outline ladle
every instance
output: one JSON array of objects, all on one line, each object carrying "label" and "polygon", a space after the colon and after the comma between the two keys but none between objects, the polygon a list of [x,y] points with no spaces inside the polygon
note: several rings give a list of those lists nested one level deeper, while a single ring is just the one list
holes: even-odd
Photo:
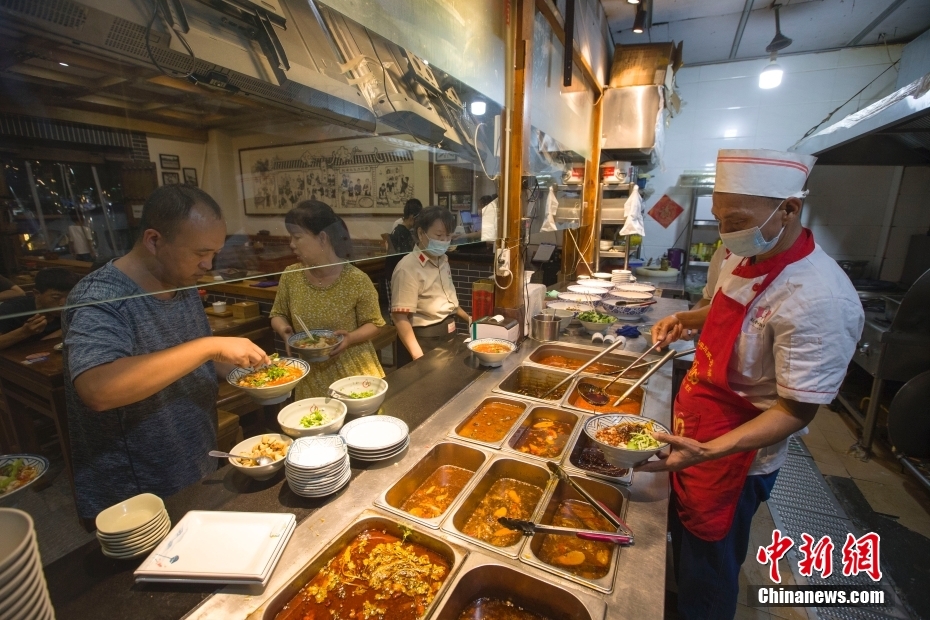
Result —
[{"label": "ladle", "polygon": [[637,380],[613,403],[613,407],[617,407],[625,400],[652,375],[660,369],[667,362],[677,356],[678,352],[670,349],[663,357],[654,363],[654,365]]},{"label": "ladle", "polygon": [[606,390],[635,365],[641,361],[654,350],[658,348],[663,344],[660,340],[652,345],[635,360],[609,382],[606,386],[602,388],[592,383],[583,381],[578,383],[578,392],[586,401],[595,406],[601,406],[605,405],[610,401],[610,397],[607,395]]}]

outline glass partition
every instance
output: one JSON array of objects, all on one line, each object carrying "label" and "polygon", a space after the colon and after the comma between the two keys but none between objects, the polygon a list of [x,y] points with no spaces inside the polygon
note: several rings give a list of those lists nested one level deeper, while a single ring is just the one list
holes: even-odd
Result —
[{"label": "glass partition", "polygon": [[[48,148],[43,140],[0,153],[4,176],[0,189],[4,270],[16,290],[34,297],[37,277],[44,270],[61,267],[79,278],[131,252],[139,236],[144,200],[158,186],[175,183],[196,185],[218,201],[226,224],[226,241],[192,282],[141,289],[133,297],[186,289],[198,289],[206,307],[215,299],[272,301],[278,279],[287,268],[309,269],[296,256],[284,216],[299,203],[310,200],[328,204],[343,223],[348,242],[338,261],[356,265],[372,278],[386,307],[391,267],[408,252],[396,247],[392,234],[403,219],[405,204],[412,199],[450,209],[455,219],[450,260],[483,260],[491,251],[481,240],[481,207],[499,192],[496,179],[500,169],[500,118],[504,89],[504,12],[499,3],[488,0],[469,5],[468,11],[422,11],[377,2],[377,11],[358,11],[351,2],[332,1],[326,4],[311,2],[320,39],[305,43],[310,51],[326,46],[334,59],[318,66],[319,75],[343,80],[333,97],[354,93],[350,103],[368,111],[374,121],[351,122],[348,116],[287,112],[260,99],[243,100],[252,111],[249,120],[208,128],[205,143],[155,134],[135,134],[149,145],[140,158],[138,142],[122,151],[94,149],[85,157],[69,157],[80,147]],[[232,87],[220,92],[199,87],[201,99],[191,103],[188,117],[208,106],[217,117],[224,113],[224,100],[237,101]],[[61,312],[61,307],[13,309],[17,304],[0,304],[0,321]],[[25,80],[15,85],[21,100],[38,100],[35,115],[42,118],[47,91]],[[164,75],[148,78],[145,90],[181,77],[176,69],[161,67]],[[144,94],[137,104],[126,89],[127,111],[145,110]],[[286,79],[268,78],[287,90]],[[300,77],[305,84],[319,78]]]}]

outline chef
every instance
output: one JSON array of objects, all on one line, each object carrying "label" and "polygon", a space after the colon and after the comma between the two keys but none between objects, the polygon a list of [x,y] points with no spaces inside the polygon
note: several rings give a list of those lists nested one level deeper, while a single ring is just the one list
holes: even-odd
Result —
[{"label": "chef", "polygon": [[815,157],[768,150],[722,150],[718,153],[712,211],[727,249],[710,305],[661,319],[651,330],[655,341],[667,344],[679,339],[686,330],[701,330],[694,362],[683,382],[674,405],[674,435],[656,434],[657,439],[671,444],[669,455],[640,467],[642,471],[671,471],[672,495],[669,519],[678,589],[678,613],[683,618],[733,618],[736,612],[739,569],[746,556],[752,517],[761,502],[767,500],[779,469],[786,459],[787,437],[809,425],[819,406],[830,403],[837,394],[863,326],[864,315],[856,293],[844,272],[815,242],[811,231],[801,225],[804,187]]}]

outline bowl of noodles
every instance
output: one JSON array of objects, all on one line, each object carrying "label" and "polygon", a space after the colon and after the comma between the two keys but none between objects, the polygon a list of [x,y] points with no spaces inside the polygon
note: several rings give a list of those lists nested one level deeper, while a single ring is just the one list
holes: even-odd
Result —
[{"label": "bowl of noodles", "polygon": [[669,444],[656,440],[652,435],[653,431],[669,434],[669,430],[654,420],[637,415],[617,414],[595,415],[585,423],[584,431],[603,454],[608,463],[623,468],[632,468],[645,462]]},{"label": "bowl of noodles", "polygon": [[467,346],[477,358],[481,365],[491,367],[498,367],[502,365],[504,359],[512,353],[516,348],[514,343],[507,340],[495,338],[484,338],[471,341]]},{"label": "bowl of noodles", "polygon": [[308,332],[298,332],[289,337],[287,342],[292,351],[301,359],[307,362],[314,363],[324,362],[328,360],[332,351],[344,340],[344,336],[335,334],[332,330],[315,329]]},{"label": "bowl of noodles", "polygon": [[226,377],[229,383],[247,394],[261,405],[270,405],[280,403],[287,399],[296,385],[309,372],[310,366],[306,361],[294,358],[273,358],[270,364],[256,368],[236,368]]}]

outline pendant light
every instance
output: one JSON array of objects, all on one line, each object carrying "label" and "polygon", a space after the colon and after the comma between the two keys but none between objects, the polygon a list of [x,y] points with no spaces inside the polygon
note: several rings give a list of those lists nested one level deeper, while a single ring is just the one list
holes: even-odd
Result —
[{"label": "pendant light", "polygon": [[792,43],[792,39],[785,36],[781,33],[780,26],[780,16],[779,14],[780,6],[774,6],[775,13],[776,31],[774,38],[766,48],[770,55],[770,62],[761,73],[759,77],[759,87],[763,89],[770,89],[779,86],[782,80],[783,75],[783,71],[776,61],[778,51],[786,48]]},{"label": "pendant light", "polygon": [[632,31],[637,34],[641,34],[644,32],[646,19],[646,11],[644,8],[642,3],[637,4],[636,14]]}]

